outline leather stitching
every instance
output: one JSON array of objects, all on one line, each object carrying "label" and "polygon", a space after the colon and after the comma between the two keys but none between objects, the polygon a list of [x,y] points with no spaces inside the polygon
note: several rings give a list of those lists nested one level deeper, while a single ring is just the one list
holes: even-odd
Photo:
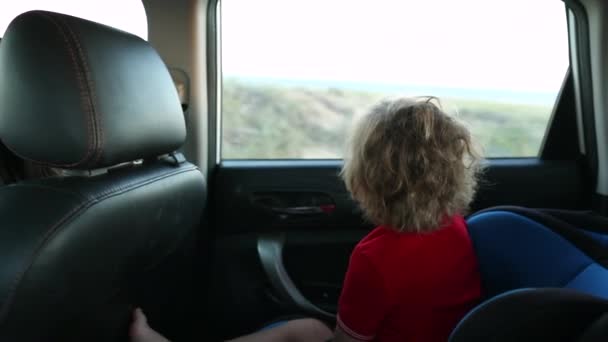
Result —
[{"label": "leather stitching", "polygon": [[95,124],[91,119],[93,107],[90,96],[90,92],[87,88],[89,81],[85,72],[80,70],[78,61],[80,56],[81,65],[85,65],[81,55],[77,55],[75,50],[65,30],[56,19],[56,18],[43,12],[38,12],[38,14],[49,21],[56,27],[63,38],[66,47],[69,53],[71,62],[79,89],[82,109],[85,113],[87,125],[87,151],[81,160],[71,164],[48,162],[41,162],[42,164],[61,167],[72,167],[79,166],[86,163],[91,157],[95,150],[95,136],[94,131],[96,130],[94,126]]},{"label": "leather stitching", "polygon": [[0,323],[2,323],[7,317],[15,295],[19,288],[20,282],[30,269],[32,265],[44,248],[46,244],[54,235],[60,231],[59,227],[68,221],[75,219],[87,209],[100,202],[106,199],[123,194],[154,182],[180,174],[199,170],[195,167],[191,167],[168,173],[146,180],[132,183],[122,188],[118,188],[113,192],[105,193],[100,196],[91,198],[87,201],[83,202],[76,206],[49,228],[43,236],[34,252],[25,264],[26,266],[17,274],[10,287],[3,307],[0,308]]},{"label": "leather stitching", "polygon": [[89,115],[91,115],[94,123],[95,130],[94,141],[95,143],[93,153],[94,158],[91,162],[91,166],[96,165],[103,153],[104,148],[103,133],[103,127],[100,118],[100,114],[97,109],[97,100],[94,86],[91,80],[91,74],[87,59],[77,34],[74,31],[67,21],[62,16],[57,18],[62,22],[69,32],[74,42],[78,52],[83,70],[84,70],[84,79],[87,85],[87,94],[90,101],[90,108]]}]

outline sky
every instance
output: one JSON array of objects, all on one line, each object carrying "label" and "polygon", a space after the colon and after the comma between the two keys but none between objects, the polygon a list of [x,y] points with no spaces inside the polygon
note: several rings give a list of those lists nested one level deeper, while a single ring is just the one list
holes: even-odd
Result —
[{"label": "sky", "polygon": [[[222,69],[225,76],[254,77],[324,81],[415,85],[545,92],[557,92],[568,65],[567,27],[563,1],[556,0],[269,0],[221,0]],[[147,24],[142,3],[138,0],[0,0],[0,35],[14,16],[31,9],[43,9],[70,14],[117,27],[147,39]]]},{"label": "sky", "polygon": [[265,77],[296,80],[312,80],[435,86],[462,88],[508,90],[542,92],[557,92],[568,67],[568,52],[566,16],[563,2],[558,0],[345,0],[223,0],[221,4],[222,36],[222,69],[225,76]]},{"label": "sky", "polygon": [[6,28],[12,19],[22,13],[31,10],[45,10],[67,14],[98,22],[121,29],[125,31],[133,33],[147,40],[147,21],[145,11],[141,0],[0,0],[0,37],[4,34]]}]

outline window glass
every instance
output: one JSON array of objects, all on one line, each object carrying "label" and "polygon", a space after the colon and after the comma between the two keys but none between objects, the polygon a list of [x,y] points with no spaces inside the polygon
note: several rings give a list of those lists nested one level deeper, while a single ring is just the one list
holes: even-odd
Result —
[{"label": "window glass", "polygon": [[22,13],[33,10],[44,10],[66,14],[101,23],[110,26],[132,33],[139,36],[144,39],[147,39],[147,22],[145,10],[141,0],[99,0],[95,1],[87,0],[20,0],[18,1],[6,1],[0,5],[0,38],[4,33],[9,23],[17,16]]},{"label": "window glass", "polygon": [[464,0],[460,1],[446,0],[377,0],[372,2],[360,0],[223,0],[220,5],[221,83],[222,87],[221,116],[222,124],[221,155],[225,159],[341,158],[344,140],[353,120],[383,97],[433,95],[440,97],[446,110],[455,114],[468,124],[489,157],[526,157],[538,155],[555,100],[569,65],[567,27],[564,4],[554,0]]}]

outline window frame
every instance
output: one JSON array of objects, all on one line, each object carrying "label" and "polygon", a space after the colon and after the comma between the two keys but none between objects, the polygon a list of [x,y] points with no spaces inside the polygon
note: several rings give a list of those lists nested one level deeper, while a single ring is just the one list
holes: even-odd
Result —
[{"label": "window frame", "polygon": [[[222,106],[223,78],[221,65],[221,4],[223,0],[209,0],[208,5],[207,53],[208,87],[209,131],[209,165],[217,166],[225,162],[246,162],[251,161],[254,166],[267,161],[272,166],[275,162],[279,165],[286,163],[302,163],[302,165],[308,165],[316,163],[331,163],[342,162],[343,158],[222,158],[222,144],[223,123]],[[574,77],[572,63],[572,28],[570,14],[576,18],[575,23],[577,30],[574,34],[578,42],[583,41],[588,34],[585,30],[586,14],[578,8],[577,10],[571,9],[581,5],[574,0],[563,0],[568,34],[569,65],[557,94],[546,124],[538,151],[535,156],[515,156],[487,157],[488,161],[515,160],[523,160],[568,159],[575,158],[571,153],[567,153],[558,158],[551,157],[556,154],[555,139],[549,139],[552,129],[559,116],[566,115],[567,110],[571,113],[592,113],[583,120],[586,133],[589,124],[593,124],[593,112],[587,111],[593,108],[586,105],[581,106],[581,111],[575,104],[572,108],[563,102],[564,94],[571,95],[578,91],[574,83],[569,81]],[[581,153],[581,148],[592,148],[585,153],[594,159],[592,144],[587,133],[584,138],[585,144],[579,146],[579,137],[580,132],[576,132],[575,137],[577,156]],[[589,73],[589,66],[579,61],[584,61],[589,50],[583,47],[579,47],[578,67],[584,69],[583,73]],[[582,103],[592,104],[592,99],[582,99]],[[568,138],[569,144],[572,139]],[[565,106],[569,108],[561,108]]]}]

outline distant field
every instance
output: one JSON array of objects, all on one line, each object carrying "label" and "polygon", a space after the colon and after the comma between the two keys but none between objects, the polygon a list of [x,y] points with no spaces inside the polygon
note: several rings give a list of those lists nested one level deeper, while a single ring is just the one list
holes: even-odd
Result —
[{"label": "distant field", "polygon": [[[229,79],[223,81],[222,110],[223,130],[222,157],[228,159],[341,158],[344,141],[353,119],[381,99],[394,94],[387,92],[373,92],[347,88],[311,87],[295,84],[252,83],[236,79]],[[551,104],[512,104],[492,101],[442,97],[442,102],[447,111],[454,113],[467,124],[484,149],[486,156],[491,157],[536,156],[539,150],[551,111]]]}]

